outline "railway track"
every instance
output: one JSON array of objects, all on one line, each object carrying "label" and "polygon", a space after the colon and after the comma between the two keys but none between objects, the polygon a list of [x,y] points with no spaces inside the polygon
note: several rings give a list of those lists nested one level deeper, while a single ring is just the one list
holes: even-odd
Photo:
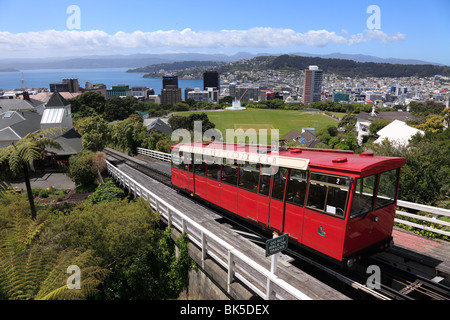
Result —
[{"label": "railway track", "polygon": [[[351,289],[358,291],[358,295],[365,298],[369,297],[380,300],[450,300],[450,288],[426,278],[391,265],[390,263],[379,258],[371,257],[362,260],[355,264],[355,268],[351,270],[343,269],[302,251],[290,247],[284,252],[294,259],[292,263],[304,268],[306,264],[315,269],[313,273],[318,274],[322,277],[335,280]],[[115,161],[121,162],[168,186],[172,187],[171,179],[170,175],[145,165],[142,161],[138,161],[130,157],[124,156],[111,149],[105,149],[104,152]],[[216,211],[223,219],[223,223],[229,224],[240,234],[259,245],[263,246],[266,240],[270,238],[266,233],[263,233],[244,221],[238,221],[229,217],[225,214]],[[378,286],[372,287],[367,284],[368,275],[366,271],[369,265],[375,265],[380,267],[381,280]]]},{"label": "railway track", "polygon": [[[142,161],[135,160],[131,157],[127,157],[122,155],[114,150],[105,147],[104,151],[106,155],[116,160],[117,161],[125,163],[129,166],[151,177],[159,182],[163,183],[164,185],[172,187],[171,179],[170,175],[145,165]],[[113,165],[114,161],[113,159]]]}]

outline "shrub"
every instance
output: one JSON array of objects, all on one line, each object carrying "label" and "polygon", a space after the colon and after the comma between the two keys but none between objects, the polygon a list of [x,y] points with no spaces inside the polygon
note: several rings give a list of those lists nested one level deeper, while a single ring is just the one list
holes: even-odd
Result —
[{"label": "shrub", "polygon": [[78,185],[87,186],[93,184],[97,175],[97,169],[93,167],[94,153],[87,150],[83,150],[77,154],[70,157],[69,160],[69,167],[68,176]]}]

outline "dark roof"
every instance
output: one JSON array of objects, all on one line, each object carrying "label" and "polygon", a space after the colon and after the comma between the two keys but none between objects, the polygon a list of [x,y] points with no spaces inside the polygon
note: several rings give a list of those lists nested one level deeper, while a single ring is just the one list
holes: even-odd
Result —
[{"label": "dark roof", "polygon": [[172,134],[172,130],[170,126],[160,119],[158,117],[158,119],[152,122],[147,128],[148,131],[155,131],[159,133],[163,133],[167,135],[171,135]]},{"label": "dark roof", "polygon": [[416,120],[421,118],[422,117],[412,115],[410,112],[400,111],[388,111],[384,112],[376,112],[374,117],[371,113],[365,112],[360,112],[357,116],[357,118],[362,119],[369,121],[373,121],[379,119],[384,119],[393,121],[394,120],[399,120],[405,122],[408,120]]},{"label": "dark roof", "polygon": [[64,98],[62,96],[59,92],[54,92],[50,99],[48,101],[46,105],[46,107],[61,107],[69,105],[69,102]]},{"label": "dark roof", "polygon": [[55,153],[58,155],[71,155],[75,154],[79,152],[83,149],[81,135],[73,128],[63,134],[53,139],[60,144],[62,148],[61,150],[49,148],[46,148],[47,151]]},{"label": "dark roof", "polygon": [[299,135],[298,140],[302,146],[310,148],[314,148],[315,146],[316,145],[321,142],[317,137],[310,132],[309,131],[305,131]]},{"label": "dark roof", "polygon": [[6,118],[4,117],[5,113],[0,114],[0,130],[7,128],[9,128],[22,138],[27,134],[31,132],[35,132],[41,129],[40,125],[41,115],[35,112],[27,111],[16,111],[10,113],[10,116]]},{"label": "dark roof", "polygon": [[283,136],[283,139],[290,141],[294,141],[296,142],[303,147],[314,148],[317,144],[321,142],[316,136],[309,131],[305,131],[301,133],[297,130],[293,129]]},{"label": "dark roof", "polygon": [[283,139],[290,140],[292,140],[297,139],[300,134],[299,130],[293,129],[287,133],[283,136]]},{"label": "dark roof", "polygon": [[27,100],[19,99],[0,99],[0,113],[12,110],[34,110],[38,107],[43,104],[43,102],[38,100],[32,99]]}]

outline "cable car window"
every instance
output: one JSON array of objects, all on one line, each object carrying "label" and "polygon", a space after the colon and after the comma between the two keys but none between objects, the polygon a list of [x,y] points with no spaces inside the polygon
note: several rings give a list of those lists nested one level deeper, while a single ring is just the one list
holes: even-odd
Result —
[{"label": "cable car window", "polygon": [[290,175],[288,183],[288,190],[286,198],[286,202],[292,203],[298,205],[303,206],[306,192],[307,182],[307,173],[306,171],[291,169]]},{"label": "cable car window", "polygon": [[377,175],[374,175],[362,178],[356,180],[356,185],[355,192],[353,197],[352,206],[350,217],[352,218],[369,212],[373,210],[373,204],[374,196],[376,185],[376,180]]},{"label": "cable car window", "polygon": [[271,176],[272,170],[272,166],[268,165],[260,165],[260,175],[259,190],[259,194],[267,196],[269,195],[270,185]]},{"label": "cable car window", "polygon": [[351,185],[351,177],[328,175],[316,173],[311,173],[308,196],[307,207],[332,215],[342,218],[344,217],[348,198],[349,185]]},{"label": "cable car window", "polygon": [[244,164],[240,166],[239,173],[240,173],[239,180],[239,187],[253,192],[257,192],[258,190],[259,174],[259,168],[256,164],[252,164],[248,162],[245,162]]},{"label": "cable car window", "polygon": [[236,186],[237,185],[238,175],[238,166],[235,160],[234,164],[229,164],[227,160],[222,166],[222,177],[221,179],[222,181]]},{"label": "cable car window", "polygon": [[181,151],[173,151],[172,154],[172,167],[179,169],[183,169],[183,157],[182,159],[183,152]]},{"label": "cable car window", "polygon": [[275,168],[276,172],[274,176],[273,186],[272,191],[272,198],[280,200],[283,200],[284,191],[285,189],[286,177],[287,169],[285,168]]},{"label": "cable car window", "polygon": [[195,174],[201,176],[205,176],[206,172],[206,162],[202,160],[202,159],[201,155],[197,155],[197,153],[194,157],[194,168]]},{"label": "cable car window", "polygon": [[377,193],[376,202],[376,209],[380,208],[384,206],[389,205],[395,202],[397,192],[398,178],[398,168],[393,170],[387,171],[380,174]]},{"label": "cable car window", "polygon": [[207,172],[206,176],[209,178],[219,181],[220,181],[221,167],[221,165],[216,163],[208,163],[207,166]]}]

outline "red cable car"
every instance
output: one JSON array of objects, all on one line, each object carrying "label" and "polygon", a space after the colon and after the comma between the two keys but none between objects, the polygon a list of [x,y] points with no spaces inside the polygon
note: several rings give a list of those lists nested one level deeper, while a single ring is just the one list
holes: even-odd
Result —
[{"label": "red cable car", "polygon": [[276,150],[268,146],[216,143],[218,142],[179,144],[172,147],[172,185],[178,188],[265,228],[281,234],[289,233],[290,241],[323,254],[340,262],[352,261],[356,257],[373,250],[387,247],[391,243],[401,167],[407,162],[404,158],[381,157],[365,152],[357,155],[350,151],[327,150],[302,148],[288,148]]}]

